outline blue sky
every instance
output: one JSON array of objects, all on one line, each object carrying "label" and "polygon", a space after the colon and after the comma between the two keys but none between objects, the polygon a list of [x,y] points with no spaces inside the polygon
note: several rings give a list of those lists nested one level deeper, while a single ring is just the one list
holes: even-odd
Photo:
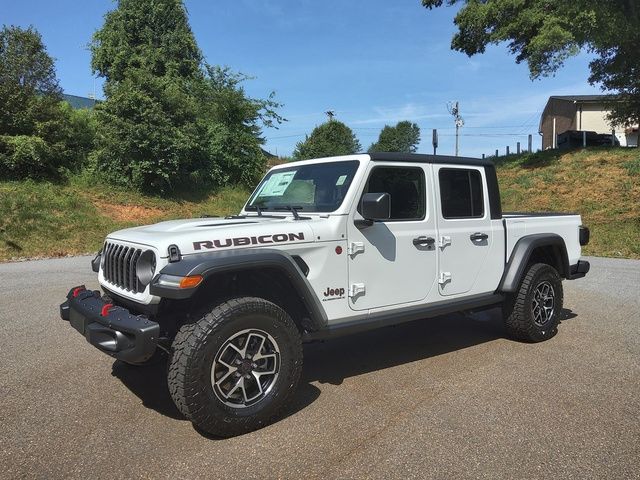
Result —
[{"label": "blue sky", "polygon": [[[289,120],[279,128],[264,131],[267,149],[281,155],[289,155],[304,135],[326,119],[324,112],[331,110],[354,130],[365,149],[373,142],[384,125],[407,119],[416,122],[422,129],[421,152],[431,153],[431,128],[438,128],[440,136],[439,154],[453,154],[455,125],[447,110],[447,102],[458,99],[465,123],[460,140],[460,154],[477,156],[510,146],[514,149],[518,140],[525,146],[529,132],[534,135],[534,149],[541,145],[536,125],[549,95],[600,93],[598,89],[587,84],[589,56],[585,54],[570,60],[555,77],[531,82],[526,65],[517,65],[505,46],[490,47],[485,54],[470,58],[449,48],[456,8],[424,9],[417,0],[186,0],[190,21],[198,43],[209,63],[225,65],[256,78],[244,85],[250,95],[264,97],[274,90],[284,106],[280,113]],[[117,5],[112,1],[94,0],[88,2],[58,1],[1,0],[1,23],[25,26],[32,25],[40,31],[50,54],[55,58],[60,83],[66,93],[86,96],[96,88],[98,96],[102,94],[100,79],[94,80],[90,70],[90,55],[87,46],[93,32],[102,25],[103,14]]]}]

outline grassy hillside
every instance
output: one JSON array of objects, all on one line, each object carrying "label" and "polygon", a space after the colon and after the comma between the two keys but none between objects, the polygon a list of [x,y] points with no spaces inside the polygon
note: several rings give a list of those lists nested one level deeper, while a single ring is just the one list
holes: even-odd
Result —
[{"label": "grassy hillside", "polygon": [[[166,198],[150,197],[111,187],[88,182],[79,176],[62,185],[32,182],[0,182],[0,261],[39,256],[59,256],[97,251],[108,232],[125,227],[156,222],[164,219],[237,213],[248,195],[244,189],[228,188],[215,193],[197,191]],[[592,239],[584,254],[619,257],[640,258],[640,149],[596,148],[567,153],[547,152],[499,158],[498,172],[505,211],[572,211],[580,213],[592,232]]]},{"label": "grassy hillside", "polygon": [[60,256],[98,251],[107,233],[119,229],[168,219],[210,215],[226,215],[239,212],[249,193],[242,188],[227,188],[213,194],[205,192],[195,192],[167,198],[150,197],[109,186],[89,185],[80,178],[75,178],[65,185],[31,182],[0,182],[0,261],[43,256]]},{"label": "grassy hillside", "polygon": [[608,148],[590,148],[566,153],[551,151],[500,158],[498,164],[498,173],[504,211],[563,211],[576,212],[582,215],[583,223],[591,228],[591,243],[582,251],[588,255],[635,258],[640,258],[640,149]]}]

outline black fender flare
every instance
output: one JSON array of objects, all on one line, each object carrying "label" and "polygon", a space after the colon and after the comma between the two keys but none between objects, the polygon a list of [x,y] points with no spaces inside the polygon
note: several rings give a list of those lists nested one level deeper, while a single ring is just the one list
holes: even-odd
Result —
[{"label": "black fender flare", "polygon": [[163,274],[178,276],[185,276],[200,275],[205,279],[219,273],[236,272],[262,268],[275,268],[282,272],[291,282],[295,290],[295,294],[300,298],[310,314],[311,325],[315,331],[326,328],[328,321],[326,314],[304,273],[293,257],[286,252],[274,249],[262,248],[258,249],[243,249],[228,251],[203,253],[185,256],[178,262],[170,263],[163,268],[151,283],[150,293],[163,298],[186,299],[194,295],[198,288],[179,290],[159,285],[156,281],[159,276]]},{"label": "black fender flare", "polygon": [[508,261],[505,266],[505,270],[502,277],[497,292],[515,292],[517,289],[526,267],[533,252],[536,248],[550,246],[555,247],[559,250],[560,256],[560,268],[558,273],[565,278],[571,276],[566,245],[563,238],[556,234],[549,234],[545,233],[527,235],[520,238],[515,245]]}]

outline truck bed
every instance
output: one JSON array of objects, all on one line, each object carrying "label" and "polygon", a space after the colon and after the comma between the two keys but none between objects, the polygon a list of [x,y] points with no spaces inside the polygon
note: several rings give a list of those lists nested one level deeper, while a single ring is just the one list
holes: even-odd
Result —
[{"label": "truck bed", "polygon": [[502,218],[505,230],[505,236],[506,246],[505,250],[506,260],[510,258],[512,252],[515,245],[520,238],[526,235],[530,235],[540,233],[554,233],[562,237],[565,241],[569,262],[571,265],[576,263],[580,258],[581,249],[579,241],[579,226],[582,224],[580,215],[572,213],[546,212],[537,212],[533,213],[523,212],[504,212]]}]

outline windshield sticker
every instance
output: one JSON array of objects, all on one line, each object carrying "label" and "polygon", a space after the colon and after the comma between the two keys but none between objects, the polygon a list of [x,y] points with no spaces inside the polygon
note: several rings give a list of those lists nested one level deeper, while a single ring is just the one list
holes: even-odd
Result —
[{"label": "windshield sticker", "polygon": [[286,171],[288,172],[274,173],[265,183],[258,196],[261,197],[267,196],[268,197],[275,197],[282,196],[292,181],[297,171]]},{"label": "windshield sticker", "polygon": [[342,175],[337,179],[336,184],[336,186],[340,186],[344,184],[347,178],[347,175]]}]

